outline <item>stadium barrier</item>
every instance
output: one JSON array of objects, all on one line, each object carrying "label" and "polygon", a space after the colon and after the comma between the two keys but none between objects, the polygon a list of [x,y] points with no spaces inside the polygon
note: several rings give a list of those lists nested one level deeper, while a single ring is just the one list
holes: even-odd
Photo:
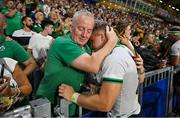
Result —
[{"label": "stadium barrier", "polygon": [[[163,109],[165,110],[160,111],[160,113],[153,113],[153,115],[151,114],[153,117],[163,117],[168,116],[168,113],[172,112],[173,92],[173,74],[180,70],[180,68],[174,69],[173,65],[172,67],[169,67],[152,71],[145,73],[145,79],[144,83],[139,85],[138,94],[139,92],[139,101],[142,107],[142,111],[143,110],[145,109],[143,108],[146,104],[144,100],[150,100],[150,106],[151,105],[153,105],[153,103],[151,101],[152,98],[157,97],[159,99],[155,99],[155,102],[159,101],[162,103],[158,104],[160,103],[155,104],[155,107],[153,106],[152,107],[152,110],[154,110],[153,108],[158,108]],[[2,115],[0,116],[7,117],[12,117],[16,118],[21,116],[23,118],[23,116],[28,118],[33,117],[50,117],[51,115],[51,108],[49,100],[48,100],[45,98],[42,98],[31,101],[30,100],[30,105],[27,105],[16,109],[12,111],[9,111],[5,113]],[[68,115],[69,109],[68,111],[69,104],[70,103],[63,99],[60,99],[59,106],[59,107],[54,108],[54,112],[61,117],[68,117]],[[80,106],[79,112],[79,116],[82,116],[82,109]],[[141,116],[148,117],[149,113],[148,116],[145,111]],[[151,91],[160,92],[157,94],[156,92],[156,96],[154,96]],[[147,92],[148,90],[150,94],[146,96]],[[154,112],[158,112],[159,109],[155,109],[158,111],[152,111]],[[163,92],[165,93],[163,96]],[[163,84],[161,83],[162,81],[163,83]],[[162,88],[157,88],[160,87]],[[164,103],[165,100],[165,105]]]}]

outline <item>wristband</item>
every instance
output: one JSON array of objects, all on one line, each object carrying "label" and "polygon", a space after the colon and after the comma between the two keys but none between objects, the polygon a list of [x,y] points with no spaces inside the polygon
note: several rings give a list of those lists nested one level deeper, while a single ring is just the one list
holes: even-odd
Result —
[{"label": "wristband", "polygon": [[72,96],[71,99],[72,102],[77,103],[77,100],[80,94],[75,92]]}]

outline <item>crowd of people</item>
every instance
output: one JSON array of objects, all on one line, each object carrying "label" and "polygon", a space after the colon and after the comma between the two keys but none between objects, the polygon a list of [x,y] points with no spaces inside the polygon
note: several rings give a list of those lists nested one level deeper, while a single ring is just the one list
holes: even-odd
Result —
[{"label": "crowd of people", "polygon": [[[172,26],[163,22],[156,21],[149,18],[131,13],[126,13],[122,11],[108,9],[103,6],[97,7],[78,0],[15,0],[4,0],[4,6],[0,12],[0,67],[1,71],[0,90],[0,112],[2,113],[7,110],[12,109],[19,101],[30,100],[41,97],[47,97],[51,104],[52,108],[57,105],[57,98],[60,96],[71,102],[69,116],[77,116],[77,105],[81,106],[86,109],[99,112],[98,116],[119,117],[128,117],[140,114],[141,107],[138,101],[138,95],[137,91],[139,83],[143,83],[146,72],[153,70],[170,66],[180,67],[180,26]],[[175,94],[180,95],[180,72],[177,72],[174,77]],[[84,89],[88,89],[88,93],[84,93]],[[95,116],[98,117],[96,112]]]}]

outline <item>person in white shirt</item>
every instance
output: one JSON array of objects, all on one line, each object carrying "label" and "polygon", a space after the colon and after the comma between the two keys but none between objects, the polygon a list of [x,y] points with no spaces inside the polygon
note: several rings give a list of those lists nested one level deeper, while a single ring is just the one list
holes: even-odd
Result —
[{"label": "person in white shirt", "polygon": [[53,27],[53,23],[52,21],[44,20],[42,23],[42,25],[43,31],[34,35],[30,38],[30,41],[28,47],[28,52],[36,59],[40,58],[39,57],[40,52],[42,49],[47,50],[48,50],[53,40],[53,37],[48,34],[50,34],[54,31]]}]

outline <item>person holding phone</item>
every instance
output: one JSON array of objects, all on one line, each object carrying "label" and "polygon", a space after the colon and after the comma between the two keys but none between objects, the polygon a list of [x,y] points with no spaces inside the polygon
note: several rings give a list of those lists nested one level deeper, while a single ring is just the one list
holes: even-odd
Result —
[{"label": "person holding phone", "polygon": [[7,110],[14,104],[19,100],[19,97],[23,97],[29,95],[31,93],[32,89],[31,84],[30,84],[26,75],[21,69],[16,61],[10,58],[0,58],[0,76],[1,74],[0,81],[0,113],[5,112]]}]

